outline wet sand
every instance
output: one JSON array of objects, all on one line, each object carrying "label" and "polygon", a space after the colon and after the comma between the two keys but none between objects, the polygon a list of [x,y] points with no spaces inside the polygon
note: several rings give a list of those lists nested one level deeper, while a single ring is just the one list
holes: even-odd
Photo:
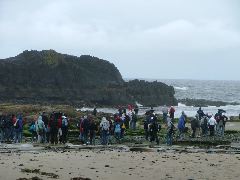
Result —
[{"label": "wet sand", "polygon": [[240,122],[227,122],[226,125],[225,129],[228,130],[234,130],[239,131],[240,129]]},{"label": "wet sand", "polygon": [[[168,179],[239,179],[240,175],[240,154],[220,154],[198,153],[181,153],[145,152],[125,152],[104,150],[80,150],[82,151],[42,152],[24,152],[2,153],[0,155],[0,180],[14,180],[20,178],[27,178],[38,177],[42,179],[54,179],[48,173],[53,173],[60,179],[66,180],[77,177],[104,180],[125,180]],[[32,173],[21,172],[22,169],[34,170],[35,168],[36,171]]]}]

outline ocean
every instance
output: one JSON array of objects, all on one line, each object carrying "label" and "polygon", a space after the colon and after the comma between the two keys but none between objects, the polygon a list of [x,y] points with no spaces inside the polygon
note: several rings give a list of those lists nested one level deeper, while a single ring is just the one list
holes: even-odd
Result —
[{"label": "ocean", "polygon": [[178,99],[192,98],[193,99],[203,99],[215,101],[232,102],[236,102],[240,103],[240,81],[216,81],[210,80],[212,81],[206,80],[158,80],[174,87],[175,91],[175,97]]},{"label": "ocean", "polygon": [[[225,81],[203,80],[185,80],[163,79],[158,79],[157,81],[165,83],[174,87],[175,91],[175,97],[178,99],[183,99],[187,98],[196,99],[203,99],[215,101],[231,102],[235,102],[240,103],[240,81]],[[234,116],[238,116],[240,113],[240,105],[228,105],[226,106],[222,106],[218,107],[212,106],[202,108],[205,113],[214,114],[216,113],[218,109],[225,109],[227,117]],[[187,116],[191,117],[195,116],[198,109],[198,107],[187,106],[183,104],[179,103],[175,108],[176,109],[175,116],[179,118],[183,110],[187,115]],[[110,108],[99,108],[98,111],[109,113],[116,113],[118,109]],[[161,113],[162,106],[154,107],[154,109],[157,114]],[[141,107],[139,113],[140,114],[144,114],[149,107]],[[79,109],[83,111],[88,110],[93,110],[90,108],[83,107],[85,108]],[[150,81],[154,81],[154,79],[149,80],[148,78],[144,80]]]}]

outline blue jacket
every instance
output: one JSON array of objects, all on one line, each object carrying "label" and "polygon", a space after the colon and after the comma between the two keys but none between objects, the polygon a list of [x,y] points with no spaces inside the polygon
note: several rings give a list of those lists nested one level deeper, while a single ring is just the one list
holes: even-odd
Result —
[{"label": "blue jacket", "polygon": [[21,132],[23,129],[23,120],[21,115],[19,115],[17,119],[18,128],[16,128],[14,129],[18,132]]},{"label": "blue jacket", "polygon": [[178,125],[178,129],[182,129],[181,130],[185,129],[185,119],[184,115],[181,115],[180,119],[179,117]]}]

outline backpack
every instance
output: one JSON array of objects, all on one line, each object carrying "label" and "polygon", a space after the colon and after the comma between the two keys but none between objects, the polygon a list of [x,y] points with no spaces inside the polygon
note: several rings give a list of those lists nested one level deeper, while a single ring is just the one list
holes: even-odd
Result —
[{"label": "backpack", "polygon": [[62,121],[62,127],[67,127],[68,125],[68,119],[67,118],[63,118]]},{"label": "backpack", "polygon": [[105,131],[109,130],[109,126],[107,121],[105,122],[103,122],[102,126],[102,130],[107,130]]},{"label": "backpack", "polygon": [[35,124],[32,124],[29,129],[30,132],[35,132],[36,131],[36,127]]},{"label": "backpack", "polygon": [[154,130],[154,123],[150,123],[149,125],[148,123],[148,131],[153,132]]},{"label": "backpack", "polygon": [[121,128],[120,124],[116,124],[115,127],[115,131],[114,129],[115,133],[120,133],[121,132]]},{"label": "backpack", "polygon": [[43,132],[43,128],[45,128],[39,124],[37,120],[37,124],[38,130],[39,132]]}]

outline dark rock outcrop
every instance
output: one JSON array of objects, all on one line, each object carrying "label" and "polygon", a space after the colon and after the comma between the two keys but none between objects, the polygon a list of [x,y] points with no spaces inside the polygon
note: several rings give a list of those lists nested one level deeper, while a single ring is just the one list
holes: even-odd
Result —
[{"label": "dark rock outcrop", "polygon": [[159,82],[155,82],[151,83],[137,80],[126,82],[123,80],[121,74],[115,66],[107,61],[96,58],[91,56],[85,55],[78,57],[58,53],[53,50],[45,50],[43,51],[25,51],[17,56],[15,57],[0,60],[0,102],[7,102],[34,103],[55,103],[78,104],[88,104],[113,105],[139,102],[145,105],[149,105],[176,104],[177,102],[174,96],[174,88]]},{"label": "dark rock outcrop", "polygon": [[201,107],[215,106],[217,107],[229,105],[239,105],[239,103],[235,102],[228,102],[218,101],[214,101],[202,99],[192,99],[186,98],[188,99],[179,99],[178,102],[182,103],[188,106]]}]

